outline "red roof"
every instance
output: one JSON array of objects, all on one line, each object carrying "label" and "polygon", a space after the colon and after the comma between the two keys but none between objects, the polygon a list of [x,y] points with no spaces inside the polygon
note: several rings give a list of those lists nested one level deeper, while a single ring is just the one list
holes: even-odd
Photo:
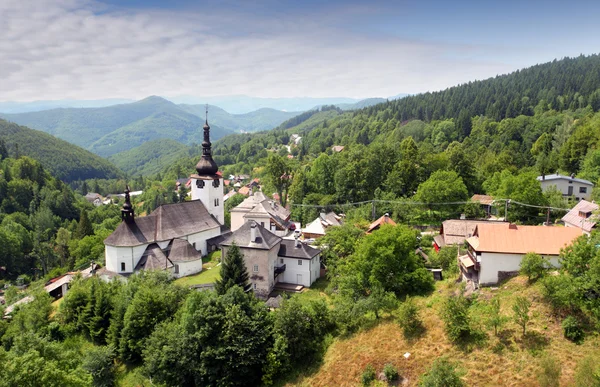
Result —
[{"label": "red roof", "polygon": [[383,224],[387,224],[395,226],[396,224],[389,216],[389,214],[385,214],[370,225],[367,231],[367,235],[368,234],[377,229]]},{"label": "red roof", "polygon": [[238,193],[243,195],[248,196],[250,192],[250,188],[246,186],[242,186],[238,191]]}]

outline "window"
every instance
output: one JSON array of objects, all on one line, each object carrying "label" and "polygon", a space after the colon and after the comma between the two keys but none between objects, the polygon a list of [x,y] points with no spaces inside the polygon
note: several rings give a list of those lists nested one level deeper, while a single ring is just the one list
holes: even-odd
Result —
[{"label": "window", "polygon": [[261,222],[261,226],[264,227],[264,222]]},{"label": "window", "polygon": [[215,207],[219,206],[219,199],[214,199],[214,205]]},{"label": "window", "polygon": [[259,267],[258,265],[254,265],[253,270],[253,272],[257,272],[259,271]]},{"label": "window", "polygon": [[174,266],[174,272],[175,274],[179,274],[179,266],[180,265],[176,264]]},{"label": "window", "polygon": [[255,283],[253,283],[253,290],[256,290],[257,288],[257,284]]},{"label": "window", "polygon": [[121,265],[121,271],[125,271],[126,270],[126,266],[125,262],[122,262]]},{"label": "window", "polygon": [[283,264],[284,262],[284,260],[282,259],[280,259],[280,263]]},{"label": "window", "polygon": [[213,181],[213,186],[214,188],[218,188],[220,184],[220,180],[218,179],[214,180]]},{"label": "window", "polygon": [[587,187],[580,187],[579,189],[579,193],[587,193]]},{"label": "window", "polygon": [[302,260],[298,260],[298,266],[302,266]]},{"label": "window", "polygon": [[197,188],[203,189],[202,188],[204,187],[204,181],[202,180],[196,180],[196,184]]}]

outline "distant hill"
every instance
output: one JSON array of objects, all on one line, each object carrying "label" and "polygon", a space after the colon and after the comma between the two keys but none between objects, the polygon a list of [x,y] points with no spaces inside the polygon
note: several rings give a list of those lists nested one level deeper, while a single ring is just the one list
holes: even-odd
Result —
[{"label": "distant hill", "polygon": [[119,104],[131,103],[135,101],[129,99],[113,98],[108,99],[94,100],[48,100],[25,102],[15,102],[11,101],[5,102],[0,102],[0,113],[18,113],[33,112],[61,108],[93,108],[104,107]]},{"label": "distant hill", "polygon": [[160,139],[146,142],[135,148],[112,155],[109,159],[118,167],[132,176],[148,176],[156,174],[168,167],[172,165],[179,160],[188,156],[191,148],[176,141],[171,139]]},{"label": "distant hill", "polygon": [[384,98],[369,98],[350,104],[346,103],[336,104],[334,105],[344,110],[355,110],[360,109],[388,101]]},{"label": "distant hill", "polygon": [[92,153],[77,146],[56,138],[46,133],[5,121],[0,119],[0,138],[4,140],[12,157],[18,150],[18,154],[28,156],[41,162],[48,171],[56,177],[68,182],[74,180],[96,178],[113,178],[122,176],[122,172],[108,161]]},{"label": "distant hill", "polygon": [[[253,132],[273,129],[288,119],[302,113],[300,112],[289,112],[268,108],[263,108],[244,114],[231,114],[217,106],[209,105],[209,119],[211,127],[215,125],[222,127],[235,132]],[[177,105],[184,110],[201,118],[205,118],[205,105],[192,105],[183,104]]]},{"label": "distant hill", "polygon": [[[137,102],[98,108],[62,108],[43,111],[14,114],[0,114],[4,119],[42,131],[85,148],[99,155],[106,157],[138,147],[145,142],[165,138],[171,139],[186,145],[201,142],[205,114],[204,105],[177,105],[161,97],[152,96]],[[216,140],[226,135],[241,131],[258,131],[271,129],[299,113],[278,111],[274,109],[264,109],[244,114],[235,115],[217,107],[211,107],[209,114],[211,129],[211,139]]]}]

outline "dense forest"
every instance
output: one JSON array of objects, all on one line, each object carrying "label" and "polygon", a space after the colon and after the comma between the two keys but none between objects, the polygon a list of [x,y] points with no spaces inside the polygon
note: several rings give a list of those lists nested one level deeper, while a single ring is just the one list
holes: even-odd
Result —
[{"label": "dense forest", "polygon": [[66,182],[89,179],[108,179],[121,177],[122,172],[108,161],[94,154],[79,147],[40,131],[17,125],[0,119],[0,138],[7,150],[8,154],[13,157],[28,156],[39,161],[50,173]]}]

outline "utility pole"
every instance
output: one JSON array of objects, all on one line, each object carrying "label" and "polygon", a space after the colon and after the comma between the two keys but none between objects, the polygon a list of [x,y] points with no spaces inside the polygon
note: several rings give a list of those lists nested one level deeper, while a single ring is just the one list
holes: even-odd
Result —
[{"label": "utility pole", "polygon": [[550,207],[547,208],[546,224],[547,226],[551,225],[549,224],[550,218]]},{"label": "utility pole", "polygon": [[372,203],[372,220],[375,220],[376,216],[375,200],[373,200]]},{"label": "utility pole", "polygon": [[508,204],[510,203],[510,199],[506,199],[508,200],[505,200],[505,220],[507,223],[508,219]]}]

